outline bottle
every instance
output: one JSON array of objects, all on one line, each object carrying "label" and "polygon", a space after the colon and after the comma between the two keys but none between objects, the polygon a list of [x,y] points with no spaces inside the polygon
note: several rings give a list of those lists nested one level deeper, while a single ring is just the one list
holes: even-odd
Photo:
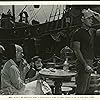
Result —
[{"label": "bottle", "polygon": [[68,71],[69,71],[69,67],[68,58],[66,58],[66,61],[65,59],[63,70]]}]

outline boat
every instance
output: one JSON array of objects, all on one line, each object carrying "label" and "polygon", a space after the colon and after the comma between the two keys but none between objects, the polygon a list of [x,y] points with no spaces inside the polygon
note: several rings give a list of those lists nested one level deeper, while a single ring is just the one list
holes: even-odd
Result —
[{"label": "boat", "polygon": [[[73,33],[76,29],[80,27],[81,23],[80,24],[81,13],[82,9],[87,8],[85,9],[90,8],[94,10],[96,10],[100,12],[99,8],[100,8],[99,6],[95,6],[89,5],[91,6],[83,5],[55,5],[56,7],[56,11],[55,9],[54,15],[52,15],[53,7],[55,6],[51,5],[53,6],[48,20],[44,20],[46,21],[43,23],[38,22],[40,21],[32,20],[32,24],[31,25],[28,21],[28,13],[24,10],[28,7],[26,6],[24,7],[18,16],[20,16],[20,18],[18,22],[15,21],[15,5],[12,5],[12,16],[11,13],[8,9],[8,15],[2,14],[0,32],[0,41],[6,49],[8,53],[7,52],[7,56],[11,56],[9,54],[10,46],[13,42],[14,45],[16,43],[20,45],[24,48],[26,59],[30,61],[31,57],[32,57],[35,55],[39,55],[41,58],[46,60],[47,59],[51,58],[54,54],[60,57],[60,53],[59,55],[60,50],[66,46],[70,46],[70,39]],[[99,24],[95,21],[96,24],[92,27],[99,27]],[[42,6],[38,5],[33,5],[37,9]],[[60,7],[63,6],[63,8],[62,13]],[[36,13],[35,14],[36,16]]]}]

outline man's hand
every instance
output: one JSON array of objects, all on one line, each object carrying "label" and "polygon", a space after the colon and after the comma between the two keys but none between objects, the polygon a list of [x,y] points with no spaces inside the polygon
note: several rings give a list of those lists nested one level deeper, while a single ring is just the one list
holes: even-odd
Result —
[{"label": "man's hand", "polygon": [[93,72],[94,71],[88,64],[85,68],[85,71],[89,73]]}]

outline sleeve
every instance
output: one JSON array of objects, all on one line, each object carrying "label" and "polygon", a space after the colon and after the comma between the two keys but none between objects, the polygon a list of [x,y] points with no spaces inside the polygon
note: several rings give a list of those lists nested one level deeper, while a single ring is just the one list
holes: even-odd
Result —
[{"label": "sleeve", "polygon": [[20,77],[20,73],[18,69],[17,69],[15,65],[12,65],[10,69],[10,74],[11,82],[14,87],[19,90],[24,86],[24,82],[22,81]]},{"label": "sleeve", "polygon": [[76,31],[73,36],[73,42],[76,41],[81,42],[81,34],[82,36],[81,32],[82,34],[81,30],[76,30]]},{"label": "sleeve", "polygon": [[22,76],[20,76],[22,80],[25,80],[25,77],[29,70],[30,70],[30,66],[25,59],[21,59],[23,60],[21,61],[19,67],[22,68],[20,72],[20,75]]}]

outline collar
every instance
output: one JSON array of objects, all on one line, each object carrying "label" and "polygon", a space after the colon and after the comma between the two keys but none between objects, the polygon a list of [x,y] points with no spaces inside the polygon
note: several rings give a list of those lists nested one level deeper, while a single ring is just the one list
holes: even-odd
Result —
[{"label": "collar", "polygon": [[12,59],[8,60],[12,63],[11,64],[15,65],[16,67],[17,65]]}]

